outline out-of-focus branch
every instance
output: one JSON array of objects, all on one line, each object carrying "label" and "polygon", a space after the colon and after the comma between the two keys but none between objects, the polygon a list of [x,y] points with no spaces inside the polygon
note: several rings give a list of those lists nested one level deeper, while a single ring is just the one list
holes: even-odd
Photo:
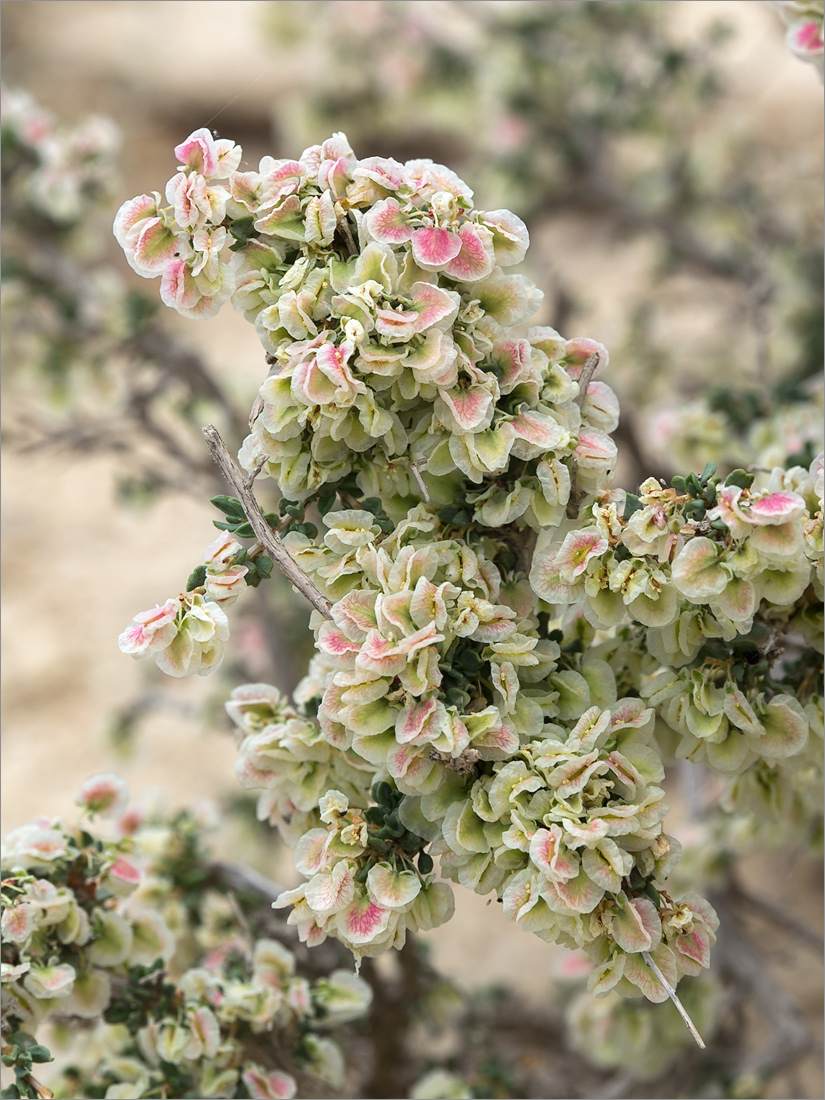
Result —
[{"label": "out-of-focus branch", "polygon": [[233,434],[240,438],[246,434],[247,428],[243,417],[229,399],[223,389],[215,380],[199,356],[190,349],[182,346],[157,327],[152,325],[142,328],[134,338],[126,344],[127,351],[131,349],[141,358],[164,366],[173,374],[185,382],[192,393],[212,401],[220,408]]},{"label": "out-of-focus branch", "polygon": [[779,927],[817,952],[821,953],[825,952],[825,943],[820,935],[800,922],[789,909],[775,906],[764,899],[749,893],[730,875],[727,889],[732,900]]}]

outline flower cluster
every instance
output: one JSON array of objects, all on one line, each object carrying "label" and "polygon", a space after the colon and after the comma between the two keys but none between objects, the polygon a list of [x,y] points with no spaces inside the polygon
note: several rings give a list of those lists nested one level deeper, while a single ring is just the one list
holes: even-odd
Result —
[{"label": "flower cluster", "polygon": [[152,655],[157,665],[168,675],[179,677],[194,674],[205,675],[219,667],[223,659],[223,643],[229,636],[227,616],[217,601],[197,592],[186,593],[168,600],[162,605],[136,615],[117,640],[121,651],[138,659]]},{"label": "flower cluster", "polygon": [[797,394],[793,400],[783,400],[780,393],[771,395],[768,408],[764,399],[750,391],[736,392],[720,389],[710,397],[703,396],[676,406],[663,406],[646,416],[643,437],[646,450],[663,468],[700,469],[712,460],[721,472],[751,466],[771,469],[775,467],[808,466],[822,445],[823,389],[820,380]]},{"label": "flower cluster", "polygon": [[115,155],[120,147],[120,135],[112,122],[103,116],[92,116],[73,128],[60,127],[50,112],[42,108],[24,90],[3,88],[1,112],[4,165],[4,186],[8,183],[12,198],[35,214],[61,227],[77,225],[87,218],[90,211],[112,192]]},{"label": "flower cluster", "polygon": [[[119,902],[136,889],[142,876],[133,856],[134,844],[128,840],[105,842],[81,830],[67,828],[61,821],[39,818],[7,835],[3,848],[3,997],[8,1011],[27,1027],[35,1027],[42,1019],[55,1012],[86,1018],[98,1017],[112,997],[112,974],[123,974],[128,965],[147,965],[158,959],[168,962],[174,950],[174,940],[162,919],[150,912],[132,914]],[[116,810],[124,788],[114,777],[102,776],[86,784],[79,797],[90,812],[108,813]]]},{"label": "flower cluster", "polygon": [[816,66],[819,72],[823,74],[823,59],[825,55],[825,33],[822,28],[825,17],[825,3],[821,0],[769,0],[772,7],[780,13],[788,27],[786,41],[788,48],[798,57]]},{"label": "flower cluster", "polygon": [[[451,170],[427,160],[356,159],[343,133],[304,151],[298,160],[262,159],[257,171],[239,171],[241,148],[200,129],[175,149],[182,168],[166,186],[167,208],[156,193],[128,201],[118,211],[114,231],[135,271],[147,278],[161,275],[161,298],[186,316],[211,316],[228,297],[258,329],[272,368],[260,392],[253,429],[242,450],[242,463],[276,478],[285,496],[301,501],[355,473],[362,491],[396,499],[398,516],[426,490],[420,470],[445,503],[464,477],[483,488],[472,498],[486,527],[521,519],[536,528],[561,519],[576,469],[583,488],[601,485],[615,463],[616,448],[608,436],[618,422],[616,398],[604,383],[591,382],[584,403],[574,402],[584,361],[596,354],[601,371],[607,364],[607,350],[590,339],[563,340],[552,328],[535,328],[521,338],[512,329],[532,315],[542,297],[528,279],[502,270],[523,260],[529,240],[525,225],[508,210],[481,212],[472,208],[472,191]],[[522,463],[517,476],[504,476],[513,459]]]},{"label": "flower cluster", "polygon": [[551,687],[530,688],[554,670],[558,644],[538,636],[531,593],[513,577],[507,584],[480,543],[472,547],[460,537],[449,537],[451,525],[425,506],[417,506],[390,534],[383,533],[373,514],[359,509],[327,513],[328,530],[320,547],[299,535],[288,535],[285,541],[297,563],[335,600],[331,620],[317,626],[317,655],[306,681],[298,686],[298,698],[317,698],[319,724],[330,744],[353,751],[389,776],[402,793],[423,794],[438,786],[447,764],[504,759],[517,749],[520,737],[537,733],[543,720],[540,700]]},{"label": "flower cluster", "polygon": [[[568,1005],[565,1014],[571,1046],[587,1060],[599,1066],[612,1069],[623,1068],[642,1080],[657,1077],[668,1069],[692,1041],[675,1008],[669,1005],[653,1012],[645,1003],[621,997],[613,991],[600,998],[594,998],[583,990]],[[712,977],[699,982],[688,980],[680,988],[680,998],[702,1034],[709,1037],[713,1032],[721,1005],[722,991]]]},{"label": "flower cluster", "polygon": [[[639,699],[617,699],[613,674],[603,662],[562,668],[558,641],[540,637],[532,593],[516,574],[504,578],[481,546],[446,537],[450,525],[422,505],[393,530],[384,532],[372,513],[350,510],[326,514],[327,532],[320,547],[300,533],[285,538],[296,561],[334,598],[330,620],[317,623],[318,656],[295,694],[318,721],[293,712],[259,684],[239,690],[227,706],[234,719],[251,732],[242,743],[238,771],[245,785],[268,787],[296,821],[313,822],[296,843],[296,866],[310,881],[280,899],[296,906],[290,918],[310,944],[332,932],[359,956],[402,944],[406,931],[439,923],[452,911],[448,893],[429,878],[437,854],[442,875],[480,893],[498,892],[506,917],[549,940],[588,947],[608,974],[600,987],[639,988],[654,1000],[666,995],[640,954],[648,951],[671,981],[707,965],[716,917],[700,898],[678,905],[657,892],[678,855],[678,842],[663,833],[662,765],[650,744],[654,713]],[[343,765],[362,781],[355,796],[324,786]],[[370,803],[367,776],[377,781]]]},{"label": "flower cluster", "polygon": [[[257,809],[293,846],[304,883],[277,900],[309,945],[334,935],[360,959],[403,945],[407,932],[430,928],[452,915],[452,893],[433,873],[482,894],[496,893],[506,917],[541,938],[584,950],[592,961],[590,991],[664,1000],[680,978],[706,969],[718,922],[712,907],[695,892],[675,899],[666,887],[681,845],[664,831],[663,757],[671,750],[747,780],[802,754],[818,713],[815,674],[808,649],[782,668],[786,691],[772,679],[783,638],[814,635],[822,597],[822,461],[778,469],[758,483],[744,470],[645,481],[638,495],[610,488],[619,410],[614,394],[597,376],[607,364],[607,350],[590,339],[565,340],[548,327],[517,334],[537,302],[533,284],[502,269],[523,259],[528,233],[512,213],[476,211],[464,181],[432,161],[357,160],[341,133],[290,162],[264,158],[257,172],[241,172],[239,148],[202,130],[176,149],[182,168],[167,188],[168,209],[155,194],[123,204],[114,228],[135,269],[147,276],[161,274],[163,300],[190,315],[209,315],[229,295],[255,324],[272,368],[258,395],[240,461],[248,470],[275,478],[284,497],[266,518],[321,597],[312,620],[317,652],[291,706],[265,684],[234,691],[227,709],[241,732],[237,775],[245,787],[262,790]],[[184,596],[158,611],[157,653],[183,643],[190,606],[216,608],[251,578],[256,555],[233,540],[254,534],[238,500],[214,498],[228,519]],[[145,623],[137,619],[125,643],[150,648]],[[316,506],[323,533],[304,515]]]},{"label": "flower cluster", "polygon": [[783,632],[798,631],[814,642],[821,617],[822,575],[821,539],[822,513],[821,456],[809,468],[775,469],[766,486],[755,488],[753,475],[737,470],[721,483],[709,465],[702,477],[674,478],[670,488],[651,478],[641,486],[639,497],[606,494],[591,508],[592,523],[537,551],[530,574],[533,587],[542,598],[554,604],[581,603],[584,615],[594,627],[607,630],[629,617],[646,628],[644,645],[651,656],[668,667],[639,686],[641,693],[683,737],[681,754],[704,759],[723,773],[742,772],[759,757],[773,764],[804,750],[810,724],[804,708],[811,690],[801,700],[781,691],[772,679],[771,653]]},{"label": "flower cluster", "polygon": [[433,879],[433,859],[423,850],[426,841],[406,827],[399,815],[402,798],[385,782],[374,787],[376,804],[365,810],[350,809],[347,797],[338,790],[328,790],[321,798],[319,808],[322,827],[307,831],[296,844],[296,868],[309,879],[305,884],[280,895],[275,907],[294,906],[287,922],[297,926],[301,940],[311,945],[322,942],[330,932],[351,950],[356,959],[378,955],[390,947],[403,947],[407,931],[427,931],[447,921],[453,915],[454,903],[450,887]]},{"label": "flower cluster", "polygon": [[[232,605],[245,585],[257,583],[271,572],[273,562],[263,554],[259,543],[248,549],[234,538],[229,530],[225,530],[204,552],[202,563],[191,573],[186,592],[134,617],[117,640],[121,651],[138,659],[152,655],[160,669],[170,676],[206,675],[219,667],[225,654],[223,644],[229,636],[228,618],[222,607]],[[217,524],[236,529],[240,524]],[[215,498],[223,502],[228,500],[235,504],[233,498]]]},{"label": "flower cluster", "polygon": [[302,835],[321,824],[319,801],[328,790],[337,789],[353,806],[364,807],[368,804],[372,769],[355,754],[338,751],[325,738],[316,721],[300,714],[283,699],[276,688],[265,684],[249,684],[234,689],[225,709],[241,733],[236,770],[238,780],[245,788],[262,790],[257,803],[258,818],[278,827],[284,839],[293,846]]},{"label": "flower cluster", "polygon": [[[65,1094],[131,1098],[151,1095],[172,1076],[179,1095],[191,1092],[206,1097],[250,1096],[291,1099],[297,1093],[295,1077],[278,1067],[264,1066],[244,1049],[248,1039],[275,1031],[294,1042],[292,1063],[340,1088],[344,1072],[344,1057],[335,1043],[317,1032],[360,1016],[369,1005],[370,989],[350,972],[338,971],[312,983],[297,974],[294,956],[281,942],[263,937],[252,942],[227,898],[209,885],[209,869],[201,843],[202,823],[190,813],[171,814],[124,807],[129,792],[116,776],[96,776],[84,785],[77,800],[88,813],[117,818],[118,839],[101,839],[86,828],[40,819],[10,833],[3,846],[3,1014],[21,1033],[16,1045],[22,1059],[34,1049],[31,1035],[45,1019],[104,1019],[92,1035],[80,1068],[67,1071],[61,1086]],[[172,958],[188,957],[192,965],[172,976]]]}]

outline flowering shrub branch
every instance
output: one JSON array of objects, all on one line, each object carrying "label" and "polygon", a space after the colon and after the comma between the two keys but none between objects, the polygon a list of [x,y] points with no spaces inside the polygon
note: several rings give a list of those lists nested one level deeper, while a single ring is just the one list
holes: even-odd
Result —
[{"label": "flowering shrub branch", "polygon": [[[771,661],[737,663],[736,638],[751,635],[757,610],[766,602],[765,625],[794,621],[822,587],[806,595],[821,552],[821,468],[775,473],[769,487],[757,491],[749,474],[676,478],[670,490],[650,479],[636,496],[610,488],[619,403],[597,375],[608,365],[606,348],[538,327],[519,338],[512,328],[534,309],[537,291],[524,277],[503,272],[527,250],[527,230],[509,211],[475,212],[469,187],[448,169],[425,161],[357,160],[341,133],[287,162],[264,158],[257,172],[240,172],[240,148],[201,129],[175,149],[182,168],[166,187],[167,208],[156,193],[123,204],[114,231],[139,275],[160,276],[163,301],[189,316],[211,316],[228,297],[255,323],[272,369],[260,392],[241,457],[248,479],[219,459],[242,505],[223,527],[277,545],[250,491],[253,477],[273,477],[285,494],[280,514],[297,517],[314,504],[327,531],[319,541],[315,524],[291,525],[282,546],[324,599],[312,595],[317,655],[291,706],[263,684],[236,689],[227,708],[242,732],[238,775],[245,786],[264,789],[258,808],[296,848],[296,865],[308,881],[278,899],[308,945],[334,934],[359,958],[374,956],[449,918],[453,898],[440,875],[481,893],[496,892],[506,917],[542,938],[583,948],[593,961],[590,990],[667,999],[681,975],[706,969],[718,922],[711,905],[694,893],[676,901],[665,887],[680,845],[663,831],[662,751],[654,730],[657,716],[684,734],[684,753],[732,775],[765,760],[771,768],[806,748],[809,716],[797,698],[768,686]],[[220,595],[198,586],[163,611],[127,630],[121,647],[132,653],[185,651],[175,674],[213,667],[214,643],[199,624],[219,612]],[[673,710],[696,656],[718,664],[724,687],[694,689],[695,711]],[[233,565],[239,543],[207,561]],[[206,430],[212,450],[221,453],[217,432]],[[715,638],[733,648],[713,657]]]},{"label": "flowering shrub branch", "polygon": [[[169,815],[127,807],[128,792],[119,778],[106,774],[86,782],[77,799],[89,815],[116,819],[116,838],[108,840],[90,822],[71,827],[58,820],[39,819],[8,835],[4,844],[2,882],[3,973],[4,1063],[16,1067],[17,1082],[4,1091],[5,1096],[52,1096],[31,1077],[31,1064],[50,1060],[50,1053],[32,1037],[47,1019],[93,1022],[101,1016],[84,1070],[65,1070],[58,1087],[61,1095],[124,1097],[195,1093],[205,1096],[293,1097],[298,1084],[287,1068],[316,1074],[337,1088],[343,1083],[343,1053],[323,1032],[362,1014],[369,1007],[370,987],[346,971],[335,971],[310,982],[297,974],[294,954],[278,940],[251,937],[244,915],[211,885],[215,875],[200,841],[203,824],[191,812]],[[261,1064],[260,1036],[267,1035],[266,1058],[272,1065]],[[193,961],[181,970],[175,960],[188,956]]]},{"label": "flowering shrub branch", "polygon": [[[214,496],[220,532],[178,596],[136,616],[120,637],[121,649],[176,676],[211,672],[222,664],[232,603],[279,567],[311,604],[316,653],[291,702],[266,683],[236,687],[226,707],[238,731],[238,779],[258,794],[257,813],[293,847],[302,885],[268,899],[309,947],[337,939],[362,963],[451,918],[453,883],[497,898],[505,917],[539,938],[579,949],[600,1009],[580,999],[571,1015],[580,1036],[600,1034],[610,1060],[644,1016],[632,999],[672,1000],[702,1046],[674,987],[707,971],[720,924],[714,907],[692,888],[712,861],[723,862],[740,846],[818,828],[823,710],[821,667],[823,484],[819,424],[783,429],[767,401],[767,354],[759,343],[760,403],[725,411],[751,438],[717,441],[702,474],[690,418],[717,426],[712,398],[672,417],[669,437],[687,454],[670,481],[648,477],[634,493],[613,487],[620,402],[600,377],[609,364],[603,345],[537,325],[521,333],[542,297],[530,280],[508,271],[527,253],[528,229],[510,210],[478,211],[468,185],[443,164],[355,156],[342,133],[288,161],[266,157],[251,171],[239,146],[203,128],[175,148],[179,168],[163,190],[123,203],[114,232],[138,276],[160,279],[161,301],[186,317],[210,317],[228,300],[257,328],[269,370],[253,406],[238,467],[211,424],[203,435],[234,496]],[[130,1034],[77,1088],[106,1097],[200,1089],[203,1095],[293,1095],[298,1083],[279,1066],[258,1064],[258,1008],[220,1015],[235,995],[249,1007],[274,949],[255,943],[240,912],[233,944],[198,975],[168,980],[171,959],[90,963],[110,925],[135,943],[139,907],[121,909],[110,882],[129,875],[129,858],[98,866],[106,843],[52,822],[64,839],[70,872],[58,860],[36,889],[83,887],[90,933],[57,943],[43,928],[20,940],[31,902],[25,865],[4,881],[4,920],[23,948],[4,952],[4,979],[16,1031],[3,1053],[16,1064],[15,1095],[43,1095],[30,1070],[42,1051],[23,1027],[54,1000],[107,991],[106,1019]],[[677,759],[718,778],[704,843],[680,865],[681,844],[665,832],[664,771]],[[340,1056],[312,1036],[322,996],[275,983],[299,1019],[295,1059],[326,1067],[328,1080],[340,1082]],[[790,23],[789,46],[810,60],[821,57],[821,3],[775,4]],[[473,1095],[491,1087],[436,1070],[414,1085],[412,1096]],[[93,814],[118,806],[119,785],[103,776],[80,799]],[[686,982],[688,1008],[712,1019],[718,988]],[[142,403],[137,419],[186,467],[187,457]],[[251,489],[272,479],[283,497],[267,512]],[[760,341],[767,334],[762,281],[752,296]],[[16,837],[12,859],[28,859],[28,839]],[[37,172],[25,201],[37,206]]]}]

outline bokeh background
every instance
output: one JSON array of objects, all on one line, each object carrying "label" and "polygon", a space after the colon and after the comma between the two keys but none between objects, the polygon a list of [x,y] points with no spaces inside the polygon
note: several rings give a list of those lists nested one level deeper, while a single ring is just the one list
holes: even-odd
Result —
[{"label": "bokeh background", "polygon": [[[358,156],[430,157],[448,163],[473,185],[479,208],[510,207],[528,222],[533,240],[524,269],[547,294],[538,322],[602,341],[612,352],[608,378],[622,400],[620,481],[632,488],[644,473],[668,473],[721,452],[736,466],[735,436],[779,404],[787,408],[787,433],[798,433],[800,453],[820,428],[822,347],[822,96],[816,73],[786,52],[782,24],[768,5],[755,0],[548,0],[544,2],[257,0],[3,0],[2,9],[3,81],[26,90],[67,124],[94,113],[111,117],[123,137],[116,159],[120,180],[90,226],[85,261],[151,297],[157,290],[132,274],[108,232],[119,202],[143,191],[160,190],[175,168],[172,147],[203,124],[243,145],[248,166],[265,154],[292,156],[336,130],[345,130]],[[218,490],[198,449],[197,417],[205,408],[233,438],[231,418],[201,403],[166,412],[189,457],[163,485],[164,443],[142,438],[140,424],[124,413],[123,386],[78,353],[44,367],[17,302],[4,354],[3,575],[3,832],[41,813],[72,816],[74,791],[93,772],[118,770],[136,791],[160,787],[171,802],[239,798],[233,775],[235,748],[221,713],[222,698],[241,676],[293,685],[307,656],[304,613],[281,584],[272,595],[255,595],[222,680],[164,681],[153,665],[133,663],[117,651],[116,636],[135,612],[178,592],[212,535],[209,494]],[[504,924],[481,898],[461,892],[456,920],[433,937],[435,963],[467,982],[515,982],[527,998],[548,998],[559,955]],[[224,401],[243,419],[267,368],[252,327],[228,308],[207,323],[163,317],[171,358],[186,346],[220,385]],[[779,898],[792,896],[799,920],[821,928],[821,868],[809,858],[763,854],[745,861],[743,878]],[[788,948],[778,967],[812,1021],[821,1013],[821,966]],[[764,1096],[822,1096],[820,1059],[815,1051],[771,1079]],[[287,881],[288,862],[241,823],[224,844]],[[695,434],[687,438],[667,435],[671,409],[696,408]],[[674,832],[690,815],[676,791]]]}]

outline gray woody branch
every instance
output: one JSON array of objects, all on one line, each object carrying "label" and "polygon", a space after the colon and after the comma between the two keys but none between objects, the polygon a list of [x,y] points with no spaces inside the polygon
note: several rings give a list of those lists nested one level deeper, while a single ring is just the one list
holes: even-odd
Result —
[{"label": "gray woody branch", "polygon": [[265,520],[255,497],[241,470],[230,455],[217,429],[212,425],[207,425],[202,430],[213,458],[230,486],[240,501],[255,535],[281,571],[299,592],[327,619],[331,619],[331,601],[325,597],[310,578],[303,572],[289,553],[280,537]]}]

